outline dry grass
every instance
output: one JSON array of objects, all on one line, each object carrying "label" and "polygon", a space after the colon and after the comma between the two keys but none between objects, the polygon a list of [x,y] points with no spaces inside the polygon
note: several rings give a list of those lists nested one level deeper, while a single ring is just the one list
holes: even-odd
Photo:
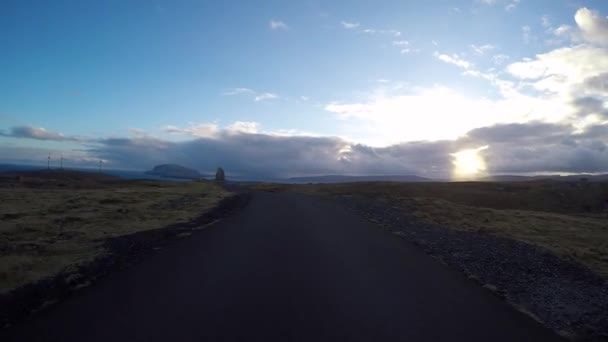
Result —
[{"label": "dry grass", "polygon": [[215,206],[228,193],[212,183],[193,182],[183,183],[144,181],[117,181],[101,184],[91,182],[87,188],[74,187],[60,188],[53,186],[44,187],[44,181],[39,180],[34,187],[26,185],[6,186],[0,188],[0,293],[54,274],[67,268],[91,260],[104,252],[102,245],[106,239],[145,230],[161,228],[171,224],[189,221]]},{"label": "dry grass", "polygon": [[608,184],[602,183],[528,182],[522,183],[469,183],[363,183],[320,185],[287,185],[261,184],[256,188],[267,191],[295,191],[329,196],[354,195],[389,200],[391,206],[397,207],[424,222],[441,225],[453,229],[469,231],[483,231],[501,236],[515,239],[547,248],[562,257],[573,258],[608,279],[608,216],[602,209],[608,197]]}]

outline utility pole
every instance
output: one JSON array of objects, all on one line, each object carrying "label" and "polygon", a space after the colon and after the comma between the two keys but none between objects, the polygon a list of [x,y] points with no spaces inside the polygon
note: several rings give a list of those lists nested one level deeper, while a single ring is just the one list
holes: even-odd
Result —
[{"label": "utility pole", "polygon": [[49,153],[47,161],[47,169],[50,170],[50,163],[51,157],[50,153]]},{"label": "utility pole", "polygon": [[61,155],[60,164],[60,169],[63,170],[63,159],[64,161],[63,155]]},{"label": "utility pole", "polygon": [[100,158],[99,163],[99,172],[101,175],[102,171],[102,161]]}]

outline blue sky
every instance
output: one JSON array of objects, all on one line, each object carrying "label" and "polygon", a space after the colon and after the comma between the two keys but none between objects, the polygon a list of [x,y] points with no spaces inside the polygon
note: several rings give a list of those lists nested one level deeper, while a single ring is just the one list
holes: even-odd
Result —
[{"label": "blue sky", "polygon": [[[531,124],[570,125],[569,137],[604,125],[605,92],[590,93],[579,84],[603,73],[608,7],[606,1],[493,0],[429,1],[16,1],[3,1],[0,14],[0,162],[33,162],[48,153],[71,155],[74,164],[85,164],[99,158],[118,167],[146,168],[145,163],[171,161],[169,157],[157,157],[131,165],[115,155],[104,153],[108,139],[121,139],[140,146],[146,142],[181,144],[224,141],[228,145],[235,135],[255,135],[281,145],[283,140],[298,137],[339,140],[336,160],[349,153],[341,164],[321,170],[351,173],[429,173],[430,168],[451,167],[471,130],[500,125]],[[384,171],[353,166],[355,144],[382,151],[417,142],[441,144],[452,141],[452,146],[442,150],[447,161],[419,169],[411,166],[413,156],[389,163]],[[489,166],[487,154],[494,150],[488,140],[464,146],[480,155],[468,161],[471,175],[481,171],[574,172],[570,164],[505,170]],[[578,62],[559,54],[565,47],[572,56],[587,55],[592,68],[572,74],[562,61]],[[601,103],[593,112],[571,119],[580,109],[575,99],[591,97]],[[297,156],[315,144],[311,143],[289,154]],[[603,155],[592,157],[595,166],[604,164]],[[536,68],[554,71],[536,75]],[[602,166],[581,171],[601,172]],[[292,170],[293,175],[312,172]],[[239,173],[249,171],[241,164]],[[201,161],[199,168],[211,167]],[[555,105],[558,96],[564,103]],[[314,151],[325,156],[328,151]]]}]

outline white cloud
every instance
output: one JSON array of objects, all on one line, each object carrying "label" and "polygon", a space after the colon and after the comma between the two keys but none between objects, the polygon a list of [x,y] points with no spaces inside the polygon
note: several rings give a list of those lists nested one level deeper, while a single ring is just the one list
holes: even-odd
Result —
[{"label": "white cloud", "polygon": [[509,56],[505,54],[497,54],[492,57],[492,59],[494,64],[498,66],[502,65],[511,58]]},{"label": "white cloud", "polygon": [[341,25],[346,29],[354,29],[359,27],[360,25],[361,24],[357,22],[353,22],[341,21]]},{"label": "white cloud", "polygon": [[420,49],[414,48],[405,48],[400,50],[400,53],[403,54],[419,53],[420,51]]},{"label": "white cloud", "polygon": [[571,35],[573,29],[571,26],[567,25],[560,25],[559,27],[555,28],[552,32],[555,36],[562,37]]},{"label": "white cloud", "polygon": [[339,118],[348,122],[359,122],[364,129],[356,135],[364,137],[363,142],[377,146],[385,146],[389,144],[406,141],[429,140],[454,139],[471,129],[492,123],[496,119],[486,113],[497,113],[493,109],[493,104],[488,100],[472,100],[451,89],[444,87],[435,87],[427,89],[411,89],[404,93],[393,95],[380,90],[375,93],[367,100],[362,102],[348,103],[333,102],[326,105],[325,110],[335,114]]},{"label": "white cloud", "polygon": [[493,50],[497,48],[495,46],[491,44],[487,44],[479,45],[471,44],[470,47],[473,51],[480,55],[484,55],[485,53]]},{"label": "white cloud", "polygon": [[580,8],[575,15],[575,20],[582,34],[583,39],[592,43],[604,45],[608,45],[608,18],[601,15],[599,12],[591,10],[587,8]]},{"label": "white cloud", "polygon": [[511,0],[513,1],[509,3],[505,6],[505,10],[510,12],[516,9],[520,2],[520,0]]},{"label": "white cloud", "polygon": [[215,137],[220,131],[219,127],[215,124],[206,123],[204,124],[195,124],[188,127],[182,128],[171,125],[163,126],[163,131],[170,134],[175,135],[183,135],[195,137],[204,137],[208,138]]},{"label": "white cloud", "polygon": [[361,27],[360,22],[353,22],[341,21],[340,24],[342,27],[346,29],[368,34],[375,34],[386,35],[394,37],[399,37],[403,34],[399,30],[391,29],[381,29],[373,28],[365,27],[367,28]]},{"label": "white cloud", "polygon": [[394,46],[403,47],[408,46],[410,45],[409,41],[405,40],[396,40],[392,42],[393,47]]},{"label": "white cloud", "polygon": [[273,93],[260,93],[254,97],[254,101],[257,102],[265,101],[270,100],[277,99],[278,97],[278,95]]},{"label": "white cloud", "polygon": [[463,59],[457,54],[448,55],[446,54],[441,54],[435,51],[434,55],[436,58],[446,63],[454,65],[464,69],[470,69],[473,65],[472,63],[467,61]]},{"label": "white cloud", "polygon": [[274,20],[274,19],[269,22],[269,27],[273,30],[288,30],[289,28],[289,26],[284,22],[280,20]]},{"label": "white cloud", "polygon": [[521,79],[530,80],[536,80],[541,83],[536,83],[538,89],[546,90],[539,86],[545,81],[551,79],[564,85],[569,87],[578,86],[587,78],[597,75],[608,70],[608,50],[604,48],[585,45],[576,45],[578,46],[559,48],[546,53],[537,55],[535,59],[528,59],[509,65],[507,69],[511,74]]},{"label": "white cloud", "polygon": [[520,4],[521,0],[476,0],[477,2],[482,4],[484,5],[493,6],[499,4],[504,4],[504,6],[505,10],[510,12],[511,11],[515,10],[519,4]]},{"label": "white cloud", "polygon": [[226,130],[230,132],[242,133],[246,133],[253,134],[258,133],[260,124],[256,122],[238,121],[237,121],[226,127]]},{"label": "white cloud", "polygon": [[248,88],[241,87],[239,88],[234,88],[226,91],[221,94],[226,96],[241,95],[248,95],[252,96],[253,100],[256,102],[260,102],[268,100],[278,99],[279,97],[277,94],[269,92],[259,92],[255,90]]},{"label": "white cloud", "polygon": [[[607,121],[608,117],[608,47],[604,47],[601,40],[588,38],[588,43],[559,48],[508,64],[503,70],[481,71],[474,64],[457,54],[434,53],[434,57],[441,61],[463,69],[462,75],[484,79],[497,90],[498,96],[491,98],[465,96],[457,90],[439,86],[428,88],[405,87],[388,93],[386,87],[380,86],[369,94],[367,100],[349,101],[334,101],[326,105],[326,110],[345,122],[346,135],[362,137],[364,142],[374,145],[385,145],[395,142],[421,139],[452,139],[469,130],[494,124],[523,123],[534,121],[547,123],[572,125],[578,132]],[[497,65],[502,65],[512,59],[508,55],[496,54],[491,59]],[[523,28],[524,33],[531,34],[531,29]],[[587,33],[601,31],[597,29],[588,29]],[[562,28],[564,32],[571,30]]]},{"label": "white cloud", "polygon": [[221,94],[227,96],[228,96],[244,94],[253,94],[256,92],[253,90],[248,88],[244,88],[240,87],[242,88],[234,88],[226,91]]}]

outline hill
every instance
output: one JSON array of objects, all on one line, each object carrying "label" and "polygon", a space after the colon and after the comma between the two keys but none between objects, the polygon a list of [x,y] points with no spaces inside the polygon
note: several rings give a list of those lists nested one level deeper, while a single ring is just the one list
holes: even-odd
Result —
[{"label": "hill", "polygon": [[198,171],[184,167],[180,165],[172,164],[162,164],[154,167],[152,171],[147,171],[146,174],[169,178],[190,179],[198,179],[202,177]]}]

